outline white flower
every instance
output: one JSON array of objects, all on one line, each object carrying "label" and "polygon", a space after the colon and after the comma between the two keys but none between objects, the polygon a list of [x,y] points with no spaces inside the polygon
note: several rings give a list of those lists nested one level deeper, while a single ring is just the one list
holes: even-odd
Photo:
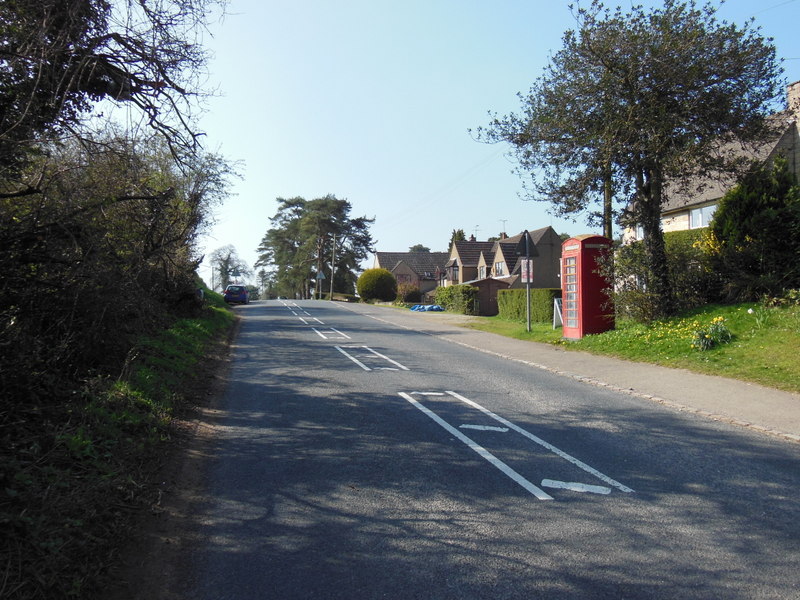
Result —
[{"label": "white flower", "polygon": [[754,312],[755,311],[751,308],[747,310],[748,314],[753,314]]}]

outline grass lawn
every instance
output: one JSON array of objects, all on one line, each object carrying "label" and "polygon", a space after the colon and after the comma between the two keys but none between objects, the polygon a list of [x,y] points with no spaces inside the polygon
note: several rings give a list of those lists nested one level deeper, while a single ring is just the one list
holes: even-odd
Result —
[{"label": "grass lawn", "polygon": [[[605,355],[749,381],[792,392],[800,392],[800,306],[766,308],[759,304],[750,303],[734,305],[713,305],[664,321],[646,325],[626,321],[618,322],[615,330],[574,341],[566,341],[561,338],[561,328],[554,330],[551,324],[533,323],[528,333],[524,323],[507,321],[496,317],[476,319],[465,326],[519,339],[561,345],[567,349]],[[720,318],[732,335],[731,341],[706,350],[699,350],[691,347],[697,331],[707,329],[714,319]]]}]

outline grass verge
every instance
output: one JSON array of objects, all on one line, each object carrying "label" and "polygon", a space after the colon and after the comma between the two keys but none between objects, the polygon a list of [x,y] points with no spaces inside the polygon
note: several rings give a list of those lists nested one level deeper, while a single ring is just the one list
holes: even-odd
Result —
[{"label": "grass verge", "polygon": [[0,472],[3,484],[0,488],[0,566],[0,597],[17,600],[103,597],[98,585],[114,561],[121,541],[130,534],[137,515],[156,504],[158,491],[153,477],[160,466],[165,447],[173,435],[172,418],[193,403],[186,393],[201,370],[199,366],[213,344],[227,335],[236,319],[218,294],[206,293],[208,303],[199,317],[179,320],[161,334],[141,339],[132,352],[120,378],[96,377],[58,401],[36,404],[7,416],[15,427],[4,427]]},{"label": "grass verge", "polygon": [[[800,392],[800,360],[797,353],[800,346],[800,306],[767,307],[761,304],[749,303],[734,305],[711,305],[671,319],[646,325],[628,321],[618,322],[616,330],[600,334],[587,336],[580,340],[566,341],[562,339],[561,329],[553,329],[551,324],[533,323],[528,333],[524,323],[507,321],[496,317],[475,319],[464,326],[518,339],[560,345],[567,349],[587,352],[732,378],[756,383],[791,392]],[[732,335],[731,341],[703,351],[693,348],[692,344],[698,331],[706,330],[715,320],[721,319]]]}]

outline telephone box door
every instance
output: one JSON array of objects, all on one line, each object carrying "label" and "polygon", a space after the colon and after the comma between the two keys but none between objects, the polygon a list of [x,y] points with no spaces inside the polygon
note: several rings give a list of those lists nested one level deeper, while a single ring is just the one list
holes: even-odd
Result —
[{"label": "telephone box door", "polygon": [[562,243],[562,305],[563,337],[567,339],[580,339],[585,335],[603,332],[614,328],[613,308],[607,294],[610,283],[599,271],[600,259],[610,251],[612,246],[611,240],[602,236],[588,234],[570,238]]}]

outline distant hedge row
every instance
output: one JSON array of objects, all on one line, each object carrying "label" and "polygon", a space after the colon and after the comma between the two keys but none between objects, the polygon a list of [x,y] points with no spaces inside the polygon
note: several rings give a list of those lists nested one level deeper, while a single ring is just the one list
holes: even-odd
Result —
[{"label": "distant hedge row", "polygon": [[[561,288],[532,288],[530,292],[530,314],[532,322],[552,322],[553,314],[554,299],[561,296]],[[526,289],[507,289],[498,291],[498,300],[499,316],[504,319],[515,321],[526,321]]]}]

